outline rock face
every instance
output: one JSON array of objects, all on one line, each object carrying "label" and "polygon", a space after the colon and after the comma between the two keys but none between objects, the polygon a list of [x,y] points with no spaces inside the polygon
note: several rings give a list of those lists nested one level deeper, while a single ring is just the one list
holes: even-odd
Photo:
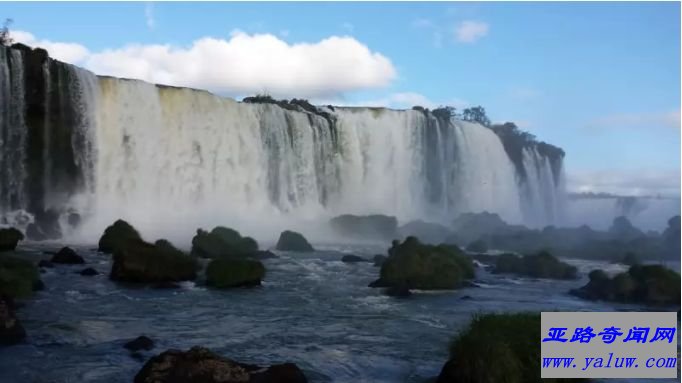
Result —
[{"label": "rock face", "polygon": [[[540,378],[541,370],[537,365],[540,358],[540,315],[533,313],[523,313],[519,314],[487,314],[474,318],[468,329],[456,336],[453,340],[450,347],[450,359],[443,367],[436,383],[477,382],[539,383],[552,380],[544,380]],[[495,361],[495,367],[489,365],[489,361]]]},{"label": "rock face", "polygon": [[577,268],[560,261],[547,252],[541,252],[535,255],[520,256],[513,254],[503,254],[496,257],[496,263],[492,273],[498,274],[503,273],[507,273],[536,278],[563,279],[573,279],[577,278]]},{"label": "rock face", "polygon": [[7,255],[0,255],[0,295],[8,296],[12,298],[24,298],[30,296],[34,291],[39,290],[42,284],[39,278],[39,272],[37,267],[30,261]]},{"label": "rock face", "polygon": [[680,274],[660,265],[634,265],[626,272],[617,274],[612,279],[603,270],[593,270],[589,275],[589,281],[585,286],[570,291],[571,294],[587,300],[600,300],[643,304],[653,306],[668,306],[679,305],[680,299]]},{"label": "rock face", "polygon": [[287,230],[282,232],[276,245],[277,250],[287,251],[306,252],[311,252],[315,250],[312,246],[303,235],[297,232]]},{"label": "rock face", "polygon": [[80,256],[72,249],[68,247],[63,247],[52,257],[51,262],[57,264],[83,264],[85,263],[84,259]]},{"label": "rock face", "polygon": [[119,219],[110,226],[105,229],[105,231],[99,241],[98,251],[106,253],[114,253],[119,248],[123,248],[129,240],[141,240],[141,237],[135,228],[125,221]]},{"label": "rock face", "polygon": [[14,251],[19,241],[23,240],[24,236],[22,232],[14,228],[4,228],[0,230],[0,252],[9,251]]},{"label": "rock face", "polygon": [[391,240],[398,236],[397,229],[397,220],[394,216],[376,215],[359,216],[353,215],[342,215],[330,219],[330,227],[337,233],[344,236],[357,238]]},{"label": "rock face", "polygon": [[453,289],[461,286],[465,280],[474,278],[474,270],[472,261],[461,253],[458,249],[444,245],[433,246],[420,243],[416,237],[408,237],[402,244],[397,241],[393,241],[393,245],[389,251],[389,255],[381,267],[380,278],[369,286],[372,287],[403,287],[409,289]]},{"label": "rock face", "polygon": [[371,261],[356,255],[348,254],[342,257],[341,261],[345,263],[350,263],[367,262],[371,262]]},{"label": "rock face", "polygon": [[175,282],[195,279],[197,274],[198,266],[196,259],[183,253],[165,240],[159,240],[154,245],[141,240],[129,240],[125,246],[116,250],[110,276],[111,280],[130,282],[159,284],[160,283]]},{"label": "rock face", "polygon": [[15,316],[14,311],[14,304],[11,298],[0,295],[0,345],[11,345],[19,343],[26,337],[25,330]]},{"label": "rock face", "polygon": [[40,211],[35,214],[35,222],[28,225],[26,229],[26,235],[28,239],[36,241],[51,240],[59,239],[62,235],[59,220],[60,214],[55,210],[49,209],[44,211]]},{"label": "rock face", "polygon": [[197,234],[193,237],[191,254],[198,257],[210,258],[227,257],[242,257],[254,255],[258,250],[258,244],[252,237],[242,237],[238,231],[228,228],[219,226],[214,228],[211,232],[207,232],[201,229],[197,229]]},{"label": "rock face", "polygon": [[188,351],[168,350],[150,359],[137,374],[134,379],[134,383],[182,383],[186,382],[207,383],[307,383],[307,379],[303,373],[295,364],[289,363],[264,367],[239,363],[216,354],[205,348],[199,347],[193,347]]},{"label": "rock face", "polygon": [[146,336],[140,336],[135,339],[125,343],[123,347],[133,352],[144,350],[148,351],[154,348],[154,343],[152,339]]},{"label": "rock face", "polygon": [[439,224],[417,220],[415,221],[411,221],[402,226],[398,229],[399,235],[404,238],[410,236],[415,236],[425,243],[432,244],[439,244],[445,242],[447,238],[453,234],[451,229]]},{"label": "rock face", "polygon": [[247,287],[256,286],[260,285],[265,273],[265,269],[262,263],[259,261],[248,259],[219,258],[211,261],[208,265],[206,271],[206,284],[211,287],[220,288]]}]

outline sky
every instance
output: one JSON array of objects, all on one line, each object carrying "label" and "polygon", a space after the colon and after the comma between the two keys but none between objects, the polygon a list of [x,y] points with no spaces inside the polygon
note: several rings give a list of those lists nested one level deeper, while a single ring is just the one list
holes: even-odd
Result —
[{"label": "sky", "polygon": [[51,56],[106,75],[137,78],[158,83],[206,89],[220,95],[238,98],[264,92],[279,98],[305,98],[320,104],[383,106],[394,108],[453,106],[460,108],[482,104],[493,122],[512,121],[542,140],[564,148],[568,190],[606,192],[624,195],[680,196],[680,2],[576,3],[233,3],[0,3],[0,18],[13,18],[12,35],[17,41],[47,48]]}]

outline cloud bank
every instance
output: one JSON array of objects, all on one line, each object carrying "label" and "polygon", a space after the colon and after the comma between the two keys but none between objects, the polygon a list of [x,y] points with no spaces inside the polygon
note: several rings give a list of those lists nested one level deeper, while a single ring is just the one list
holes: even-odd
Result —
[{"label": "cloud bank", "polygon": [[680,197],[680,170],[636,169],[638,170],[606,170],[584,171],[569,171],[567,175],[567,189],[572,192],[601,192],[626,196],[649,196]]}]

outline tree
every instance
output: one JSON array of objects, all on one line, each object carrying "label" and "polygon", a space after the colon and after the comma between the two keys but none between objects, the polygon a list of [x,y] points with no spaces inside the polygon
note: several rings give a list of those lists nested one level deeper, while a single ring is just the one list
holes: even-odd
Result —
[{"label": "tree", "polygon": [[432,111],[432,114],[438,118],[449,120],[453,117],[457,117],[456,110],[457,109],[451,106],[442,106]]},{"label": "tree", "polygon": [[466,121],[478,123],[482,125],[487,127],[491,125],[491,121],[487,116],[485,110],[482,106],[475,106],[477,107],[468,108],[464,109],[462,115],[462,119]]},{"label": "tree", "polygon": [[8,18],[4,21],[3,26],[0,30],[0,45],[7,46],[11,45],[13,43],[13,39],[11,38],[10,33],[9,26],[12,24],[13,20]]}]

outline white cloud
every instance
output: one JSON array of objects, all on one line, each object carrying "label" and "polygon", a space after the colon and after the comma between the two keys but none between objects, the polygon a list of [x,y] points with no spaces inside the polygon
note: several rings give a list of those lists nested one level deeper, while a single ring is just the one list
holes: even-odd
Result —
[{"label": "white cloud", "polygon": [[276,97],[334,97],[350,91],[382,87],[388,85],[397,75],[396,70],[389,59],[353,38],[332,36],[317,42],[290,44],[271,34],[250,34],[240,31],[233,31],[228,39],[206,37],[196,40],[188,47],[131,44],[118,48],[91,53],[82,45],[39,41],[30,34],[23,32],[13,32],[13,36],[28,45],[45,47],[54,58],[84,66],[98,74],[137,79],[169,85],[207,89],[214,92],[229,95],[253,94],[265,91]]},{"label": "white cloud", "polygon": [[600,128],[615,128],[662,127],[676,129],[680,129],[681,124],[680,109],[668,111],[649,113],[626,113],[610,115],[598,118],[588,124],[589,127]]},{"label": "white cloud", "polygon": [[89,53],[88,49],[79,44],[73,43],[54,42],[47,40],[39,40],[32,34],[28,32],[16,30],[11,30],[11,36],[15,42],[19,42],[32,47],[38,47],[46,49],[49,53],[51,57],[55,58],[61,61],[78,64],[88,57]]},{"label": "white cloud", "polygon": [[567,189],[572,192],[592,192],[597,193],[601,192],[626,196],[655,196],[678,197],[680,193],[680,170],[637,169],[635,170],[605,170],[583,171],[569,171],[567,175]]},{"label": "white cloud", "polygon": [[487,23],[478,21],[471,20],[467,20],[459,23],[455,26],[454,32],[456,41],[462,43],[474,43],[487,35],[489,30],[489,26]]},{"label": "white cloud", "polygon": [[145,4],[145,11],[144,9],[146,23],[148,28],[152,31],[155,27],[156,23],[154,15],[154,4],[150,2],[149,2]]}]

